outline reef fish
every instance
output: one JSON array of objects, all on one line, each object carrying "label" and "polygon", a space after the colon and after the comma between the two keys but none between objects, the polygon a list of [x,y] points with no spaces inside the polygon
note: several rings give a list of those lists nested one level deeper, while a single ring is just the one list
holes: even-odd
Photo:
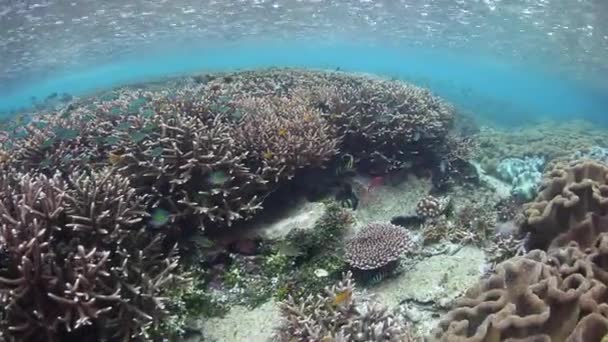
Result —
[{"label": "reef fish", "polygon": [[210,173],[208,177],[208,180],[211,184],[216,185],[221,185],[227,182],[230,178],[228,174],[226,174],[226,172],[219,170],[220,171],[215,171]]},{"label": "reef fish", "polygon": [[333,305],[338,306],[336,305],[341,305],[348,302],[352,297],[352,291],[350,290],[345,290],[343,291],[342,291],[337,294],[336,295],[333,301]]},{"label": "reef fish", "polygon": [[170,217],[170,213],[167,211],[161,208],[157,208],[152,212],[150,222],[150,225],[154,228],[159,228],[165,225],[169,222]]}]

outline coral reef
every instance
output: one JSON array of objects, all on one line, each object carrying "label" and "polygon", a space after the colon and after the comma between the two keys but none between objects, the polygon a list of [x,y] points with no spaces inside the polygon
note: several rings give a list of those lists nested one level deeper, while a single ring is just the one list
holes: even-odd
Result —
[{"label": "coral reef", "polygon": [[387,223],[371,223],[357,233],[356,235],[345,242],[345,260],[351,267],[361,270],[374,270],[379,269],[393,262],[397,261],[402,254],[413,251],[416,246],[416,243],[411,233],[404,228]]},{"label": "coral reef", "polygon": [[305,99],[294,97],[289,98],[283,97],[247,98],[237,101],[236,107],[245,113],[234,131],[235,143],[240,144],[243,150],[248,152],[248,165],[264,178],[276,183],[283,179],[290,179],[294,176],[297,169],[308,167],[320,167],[337,153],[339,139],[332,131],[319,110],[308,106]]},{"label": "coral reef", "polygon": [[420,217],[426,219],[431,218],[435,218],[443,214],[447,209],[450,203],[450,198],[446,197],[440,198],[430,195],[424,197],[417,203],[416,208],[416,214]]},{"label": "coral reef", "polygon": [[355,286],[350,273],[346,273],[341,281],[317,295],[304,298],[289,298],[279,304],[282,321],[272,339],[277,342],[298,341],[324,341],[328,340],[337,341],[397,341],[401,342],[414,341],[405,324],[400,318],[390,313],[387,308],[372,300],[361,300],[355,292]]},{"label": "coral reef", "polygon": [[127,179],[118,176],[109,171],[89,174],[79,173],[64,181],[57,175],[52,177],[16,173],[4,174],[0,182],[0,244],[3,250],[3,260],[0,270],[0,301],[5,311],[1,330],[20,340],[39,340],[54,341],[87,331],[89,336],[135,340],[145,337],[148,329],[156,324],[164,314],[163,294],[166,289],[179,283],[175,273],[177,262],[174,248],[167,249],[162,246],[162,234],[148,234],[142,226],[143,214],[140,197],[136,196]]},{"label": "coral reef", "polygon": [[607,164],[608,162],[608,148],[597,146],[592,146],[592,147],[578,151],[572,154],[570,158],[572,160],[580,160],[584,159],[591,160],[602,163]]},{"label": "coral reef", "polygon": [[496,170],[501,179],[511,184],[512,185],[511,194],[517,198],[520,198],[524,200],[531,200],[535,195],[542,177],[542,171],[545,164],[545,161],[543,157],[526,157],[522,159],[518,158],[506,158],[499,163]]},{"label": "coral reef", "polygon": [[608,138],[606,131],[587,122],[579,121],[566,121],[552,122],[548,121],[530,125],[516,129],[483,128],[477,136],[479,144],[479,151],[477,158],[483,168],[490,173],[494,173],[499,162],[506,158],[523,158],[527,156],[539,156],[549,161],[559,158],[570,158],[575,152],[588,149],[594,146],[603,146]]},{"label": "coral reef", "polygon": [[[453,123],[453,109],[427,90],[396,81],[391,81],[365,76],[355,76],[343,73],[294,70],[271,69],[262,71],[248,71],[214,76],[212,80],[205,84],[205,88],[211,90],[224,97],[237,97],[245,93],[255,97],[282,96],[293,96],[306,98],[310,107],[322,112],[325,119],[342,139],[339,150],[354,156],[358,168],[373,173],[382,174],[389,170],[405,167],[419,161],[424,162],[438,149],[444,150],[447,133]],[[226,77],[230,77],[230,82],[223,82]]]},{"label": "coral reef", "polygon": [[584,248],[590,246],[599,233],[608,231],[608,221],[606,217],[608,213],[608,166],[591,161],[582,161],[569,165],[558,162],[553,169],[547,172],[535,200],[524,205],[524,214],[526,219],[522,226],[522,231],[530,233],[529,248],[536,248],[545,249],[565,245],[574,240]]},{"label": "coral reef", "polygon": [[471,289],[444,318],[432,335],[431,341],[497,341],[501,340],[570,341],[600,341],[608,332],[608,320],[605,316],[606,308],[607,275],[608,270],[605,262],[608,251],[608,234],[600,234],[592,248],[582,250],[574,241],[565,247],[546,252],[539,250],[532,251],[524,256],[511,259],[498,265],[494,274]]}]

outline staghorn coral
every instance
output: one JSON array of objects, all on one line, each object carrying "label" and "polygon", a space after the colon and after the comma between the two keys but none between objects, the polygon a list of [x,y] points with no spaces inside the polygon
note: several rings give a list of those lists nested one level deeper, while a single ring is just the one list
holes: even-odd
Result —
[{"label": "staghorn coral", "polygon": [[142,226],[141,198],[135,196],[127,180],[108,171],[93,174],[79,173],[65,181],[57,175],[50,177],[26,174],[5,174],[0,181],[0,245],[4,251],[0,277],[0,301],[5,309],[1,327],[11,338],[28,341],[56,341],[85,333],[98,339],[135,340],[144,338],[146,331],[164,315],[163,291],[178,281],[175,275],[177,264],[175,248],[167,249],[162,246],[162,235],[147,233]]},{"label": "staghorn coral", "polygon": [[374,301],[359,298],[354,292],[355,286],[350,273],[346,273],[341,281],[317,295],[295,299],[291,297],[279,304],[282,320],[273,337],[273,341],[279,342],[296,341],[318,342],[330,340],[335,341],[383,341],[402,342],[415,341],[402,320],[389,312],[387,308]]},{"label": "staghorn coral", "polygon": [[322,116],[320,111],[307,105],[306,100],[296,96],[289,97],[244,98],[236,102],[236,109],[246,113],[235,128],[235,141],[240,144],[242,149],[248,152],[248,164],[265,179],[275,183],[285,179],[291,179],[295,174],[296,170],[306,167],[320,167],[337,153],[338,139]]},{"label": "staghorn coral", "polygon": [[[429,161],[429,154],[446,151],[447,140],[446,135],[453,122],[453,111],[451,107],[425,89],[397,81],[391,81],[364,75],[355,75],[337,72],[310,71],[291,69],[268,69],[215,75],[204,87],[222,97],[236,98],[245,94],[252,97],[261,98],[276,96],[281,97],[300,97],[306,100],[309,108],[320,111],[337,135],[343,138],[339,148],[342,152],[352,154],[359,168],[365,171],[381,174],[393,169],[411,166],[412,163],[425,163]],[[224,82],[227,77],[231,82]]]},{"label": "staghorn coral", "polygon": [[404,228],[387,223],[370,223],[354,236],[346,241],[344,246],[345,254],[344,258],[349,265],[356,269],[363,270],[376,270],[388,265],[398,260],[401,255],[407,252],[411,252],[415,248],[416,244],[410,232]]},{"label": "staghorn coral", "polygon": [[522,226],[522,231],[530,233],[530,248],[539,248],[543,249],[566,245],[570,241],[575,241],[583,247],[590,247],[598,233],[608,231],[608,221],[606,217],[608,213],[608,166],[590,161],[582,161],[570,165],[557,163],[552,170],[546,173],[537,197],[534,201],[524,205],[524,214],[526,219]]},{"label": "staghorn coral", "polygon": [[600,234],[592,248],[582,250],[574,241],[565,247],[546,252],[538,250],[530,252],[524,256],[513,258],[498,265],[494,273],[489,279],[483,280],[456,303],[455,308],[449,312],[432,333],[431,341],[552,341],[557,342],[600,341],[608,332],[608,318],[606,318],[608,269],[605,261],[608,251],[608,234]]},{"label": "staghorn coral", "polygon": [[152,207],[164,207],[174,214],[172,220],[193,220],[195,225],[201,228],[212,222],[229,227],[236,220],[248,218],[261,208],[261,200],[257,197],[265,182],[260,175],[253,173],[245,163],[247,152],[240,151],[236,146],[231,127],[219,117],[208,111],[205,106],[188,100],[180,101],[160,101],[157,105],[157,114],[149,118],[141,118],[140,127],[159,127],[150,131],[137,143],[129,142],[128,136],[122,137],[124,148],[115,152],[117,159],[116,165],[121,173],[129,177],[140,192],[147,195],[148,205]]},{"label": "staghorn coral", "polygon": [[358,161],[360,167],[373,173],[385,173],[392,170],[410,166],[414,163],[424,163],[429,161],[423,159],[446,146],[446,135],[452,124],[453,114],[452,109],[426,90],[402,83],[361,78],[350,80],[346,78],[339,83],[317,88],[315,96],[311,96],[326,115],[327,119],[343,137],[342,150],[353,155]]}]

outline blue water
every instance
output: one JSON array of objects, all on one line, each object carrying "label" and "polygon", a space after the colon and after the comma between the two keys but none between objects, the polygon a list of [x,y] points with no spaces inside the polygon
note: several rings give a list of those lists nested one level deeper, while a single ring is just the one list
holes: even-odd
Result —
[{"label": "blue water", "polygon": [[172,53],[150,52],[140,55],[133,55],[128,59],[101,64],[78,70],[68,70],[40,80],[34,79],[0,96],[0,112],[7,112],[30,106],[32,97],[42,99],[54,92],[81,95],[118,85],[139,82],[198,71],[235,70],[241,68],[276,67],[305,67],[335,69],[339,68],[344,71],[366,72],[404,80],[427,87],[454,104],[460,109],[483,119],[506,125],[523,124],[534,120],[551,119],[578,118],[608,125],[608,91],[575,81],[567,75],[552,74],[549,70],[541,70],[541,64],[531,60],[529,65],[515,65],[493,58],[460,54],[439,50],[407,49],[348,45],[276,44],[242,44],[237,47],[221,47],[204,49],[176,50]]}]

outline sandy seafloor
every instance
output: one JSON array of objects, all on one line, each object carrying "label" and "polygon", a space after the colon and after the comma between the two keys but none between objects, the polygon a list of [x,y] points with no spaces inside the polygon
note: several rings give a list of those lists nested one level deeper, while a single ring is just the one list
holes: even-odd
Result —
[{"label": "sandy seafloor", "polygon": [[[461,245],[447,242],[426,246],[413,255],[402,256],[400,271],[396,274],[362,290],[373,296],[383,304],[402,315],[411,324],[415,334],[426,335],[434,328],[443,314],[447,312],[453,300],[464,294],[466,290],[477,283],[486,266],[486,252],[480,247],[473,245]],[[226,316],[219,318],[204,318],[197,322],[203,335],[192,337],[187,341],[239,341],[258,342],[269,341],[279,321],[279,313],[275,300],[271,300],[251,310],[243,306],[233,306]],[[415,214],[415,207],[419,199],[425,196],[432,187],[430,180],[408,175],[404,180],[395,185],[379,187],[375,190],[373,204],[359,208],[354,213],[355,221],[353,231],[371,222],[386,221],[397,215]],[[269,237],[285,236],[289,230],[299,227],[312,226],[314,222],[323,212],[324,204],[301,201],[299,205],[273,223],[263,224],[255,228],[262,235]],[[480,200],[489,205],[509,196],[509,186],[494,177],[483,175],[480,186],[476,189],[470,186],[456,187],[449,192],[450,196],[458,199],[454,205],[460,206],[470,202]]]}]

